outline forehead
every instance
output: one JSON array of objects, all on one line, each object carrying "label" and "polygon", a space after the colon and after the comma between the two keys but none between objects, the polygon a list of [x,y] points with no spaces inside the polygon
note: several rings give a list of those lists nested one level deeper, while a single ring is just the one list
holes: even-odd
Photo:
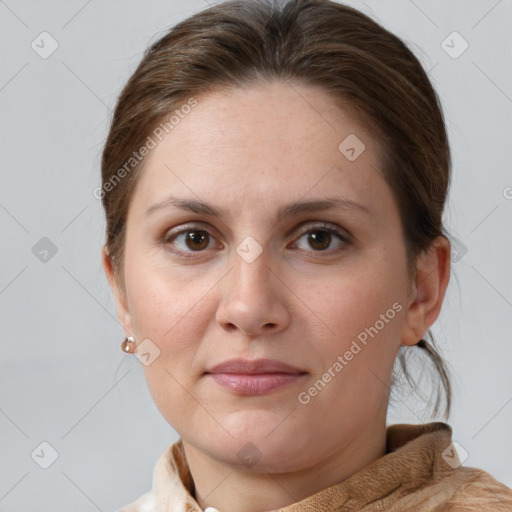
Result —
[{"label": "forehead", "polygon": [[171,131],[162,138],[146,157],[135,200],[145,204],[163,198],[171,192],[213,198],[219,201],[230,200],[241,202],[241,197],[259,204],[296,199],[310,193],[314,195],[332,194],[337,189],[354,200],[360,195],[386,193],[381,175],[378,145],[352,113],[335,105],[332,98],[319,88],[274,82],[244,88],[218,89],[196,97],[197,105],[181,118]]}]

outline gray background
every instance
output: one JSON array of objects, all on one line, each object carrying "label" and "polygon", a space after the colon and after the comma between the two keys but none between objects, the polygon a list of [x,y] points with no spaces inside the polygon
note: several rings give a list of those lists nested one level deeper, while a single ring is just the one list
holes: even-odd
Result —
[{"label": "gray background", "polygon": [[[0,81],[2,184],[0,191],[0,218],[2,229],[0,292],[1,321],[0,406],[0,511],[113,511],[150,489],[153,467],[159,455],[178,437],[153,404],[137,357],[120,352],[123,332],[116,319],[113,299],[101,266],[100,252],[104,237],[103,210],[91,191],[100,184],[99,158],[115,98],[141,58],[143,50],[173,24],[206,6],[205,1],[0,1],[2,61]],[[455,405],[450,422],[455,439],[469,455],[464,465],[482,468],[512,487],[512,348],[511,339],[512,297],[511,242],[512,184],[511,163],[512,61],[506,57],[512,46],[512,1],[377,0],[352,3],[407,40],[428,71],[444,105],[454,162],[454,179],[445,219],[448,229],[457,238],[452,277],[442,314],[432,330],[453,368]],[[400,398],[389,414],[389,422],[425,423],[421,403]],[[30,45],[45,30],[59,43],[56,51],[44,60]],[[447,37],[455,30],[470,44],[467,50],[457,57],[462,41]],[[39,466],[51,463],[52,448],[41,448],[42,441],[50,444],[59,456],[46,470]],[[58,251],[45,253],[49,243],[46,236]]]}]

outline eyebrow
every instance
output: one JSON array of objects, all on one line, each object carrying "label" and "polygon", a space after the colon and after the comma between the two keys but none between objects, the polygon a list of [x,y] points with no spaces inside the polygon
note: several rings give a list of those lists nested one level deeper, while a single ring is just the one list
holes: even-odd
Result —
[{"label": "eyebrow", "polygon": [[[338,208],[349,210],[354,210],[371,216],[371,212],[367,207],[346,198],[335,197],[324,199],[294,202],[283,206],[278,210],[277,215],[278,221],[303,213],[318,211],[324,211],[329,209]],[[195,213],[215,216],[221,219],[225,219],[227,215],[224,211],[214,206],[202,201],[182,198],[170,197],[163,201],[150,206],[144,215],[146,219],[157,211],[170,207],[174,207]]]}]

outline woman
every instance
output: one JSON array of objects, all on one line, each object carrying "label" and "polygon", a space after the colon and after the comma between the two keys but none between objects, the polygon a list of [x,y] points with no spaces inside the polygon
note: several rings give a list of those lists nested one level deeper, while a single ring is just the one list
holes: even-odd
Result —
[{"label": "woman", "polygon": [[149,48],[118,100],[102,159],[102,199],[108,221],[103,261],[126,335],[122,350],[139,355],[155,405],[181,437],[157,460],[152,490],[121,510],[125,512],[234,511],[422,510],[512,510],[512,491],[481,470],[462,467],[447,423],[385,426],[393,366],[404,350],[420,350],[432,358],[446,392],[446,414],[450,405],[450,385],[441,357],[424,338],[439,314],[450,275],[450,245],[441,221],[450,179],[450,152],[439,100],[418,60],[396,36],[353,8],[325,0],[302,0],[285,2],[234,1],[216,5],[185,20]]}]

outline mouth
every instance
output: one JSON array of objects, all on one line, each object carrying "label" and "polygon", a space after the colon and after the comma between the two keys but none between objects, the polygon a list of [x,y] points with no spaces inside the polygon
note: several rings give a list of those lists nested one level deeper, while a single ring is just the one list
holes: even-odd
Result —
[{"label": "mouth", "polygon": [[205,375],[211,378],[218,384],[236,394],[248,396],[255,395],[264,395],[293,384],[303,379],[308,373],[278,360],[264,359],[249,360],[245,359],[234,359],[215,366],[206,372]]}]

